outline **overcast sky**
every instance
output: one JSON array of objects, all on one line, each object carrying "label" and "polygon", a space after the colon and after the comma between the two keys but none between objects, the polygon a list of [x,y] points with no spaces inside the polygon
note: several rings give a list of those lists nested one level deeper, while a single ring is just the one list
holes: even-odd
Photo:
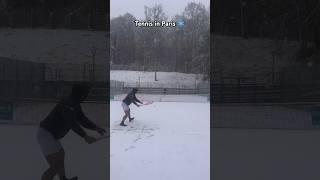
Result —
[{"label": "overcast sky", "polygon": [[129,13],[133,14],[137,19],[143,19],[144,17],[144,6],[148,6],[151,7],[155,5],[156,4],[162,4],[163,9],[167,16],[172,17],[177,14],[181,14],[186,6],[189,2],[200,2],[206,6],[206,9],[209,9],[210,5],[210,0],[112,0],[110,1],[111,7],[110,11],[111,15],[111,18],[118,17],[116,16],[122,15],[128,12]]}]

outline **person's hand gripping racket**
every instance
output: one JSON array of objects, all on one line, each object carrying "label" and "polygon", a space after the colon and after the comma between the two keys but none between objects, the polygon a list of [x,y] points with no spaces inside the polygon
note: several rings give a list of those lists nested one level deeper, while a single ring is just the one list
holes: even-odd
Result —
[{"label": "person's hand gripping racket", "polygon": [[99,136],[101,137],[96,138],[88,135],[85,137],[85,141],[89,144],[91,144],[98,141],[106,138],[110,136],[104,136],[104,135],[106,132],[106,130],[102,128],[98,127],[94,130],[101,135]]}]

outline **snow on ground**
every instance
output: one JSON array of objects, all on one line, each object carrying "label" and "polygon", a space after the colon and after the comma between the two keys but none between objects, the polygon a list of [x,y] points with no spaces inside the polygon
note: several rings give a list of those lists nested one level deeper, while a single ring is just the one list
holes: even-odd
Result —
[{"label": "snow on ground", "polygon": [[96,57],[96,64],[106,64],[107,54],[107,49],[106,44],[107,40],[106,33],[102,31],[92,31],[70,30],[56,29],[58,30],[40,29],[0,29],[0,57],[4,57],[30,61],[34,61],[44,63],[83,63],[92,61],[92,56],[91,51],[92,47],[97,48]]},{"label": "snow on ground", "polygon": [[159,81],[155,81],[155,72],[131,71],[111,70],[110,73],[110,80],[125,82],[124,85],[126,87],[146,87],[177,88],[194,88],[198,86],[199,84],[203,83],[201,75],[194,74],[190,74],[174,72],[157,72],[157,80]]},{"label": "snow on ground", "polygon": [[[39,180],[42,174],[48,167],[48,166],[42,154],[39,146],[36,140],[36,136],[37,126],[16,126],[2,125],[0,128],[1,155],[0,156],[0,180]],[[81,138],[71,131],[62,141],[64,147],[66,152],[66,166],[67,174],[69,177],[77,175],[83,180],[104,180],[108,178],[106,169],[109,169],[107,159],[107,148],[108,140],[103,140],[99,142],[89,145]],[[97,134],[87,131],[91,134],[97,136]]]},{"label": "snow on ground", "polygon": [[211,115],[214,119],[214,123],[215,127],[227,127],[250,128],[275,128],[296,129],[300,129],[304,128],[306,129],[315,128],[312,124],[312,116],[309,105],[299,105],[280,103],[275,103],[273,104],[215,104],[212,110],[213,114]]},{"label": "snow on ground", "polygon": [[319,169],[320,165],[320,145],[319,141],[320,137],[320,131],[306,130],[282,130],[242,129],[223,129],[216,128],[212,129],[211,128],[212,134],[213,151],[212,149],[213,163],[210,165],[213,166],[213,179],[224,180],[311,180],[316,180],[320,179]]},{"label": "snow on ground", "polygon": [[132,122],[125,122],[129,125],[126,127],[119,126],[123,113],[120,101],[110,101],[110,108],[111,116],[110,125],[111,140],[110,159],[111,168],[110,173],[112,180],[150,180],[175,180],[179,179],[188,180],[210,180],[210,107],[209,103],[155,102],[153,104],[140,107],[130,106],[132,114],[136,119]]}]

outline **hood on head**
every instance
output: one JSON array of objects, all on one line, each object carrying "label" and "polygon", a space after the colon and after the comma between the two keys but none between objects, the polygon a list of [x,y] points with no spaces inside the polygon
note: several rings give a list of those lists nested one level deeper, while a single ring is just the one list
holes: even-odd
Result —
[{"label": "hood on head", "polygon": [[89,85],[85,83],[80,83],[78,84],[74,84],[72,87],[72,98],[77,102],[81,102],[86,99],[89,93],[90,89]]},{"label": "hood on head", "polygon": [[138,89],[137,88],[133,88],[132,91],[132,92],[137,93],[138,91]]}]

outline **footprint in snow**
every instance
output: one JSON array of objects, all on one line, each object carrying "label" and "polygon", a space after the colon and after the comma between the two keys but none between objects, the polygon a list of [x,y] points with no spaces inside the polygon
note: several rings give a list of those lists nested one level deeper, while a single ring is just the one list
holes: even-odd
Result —
[{"label": "footprint in snow", "polygon": [[126,152],[131,149],[134,149],[136,147],[134,146],[130,146],[130,147],[125,149]]}]

